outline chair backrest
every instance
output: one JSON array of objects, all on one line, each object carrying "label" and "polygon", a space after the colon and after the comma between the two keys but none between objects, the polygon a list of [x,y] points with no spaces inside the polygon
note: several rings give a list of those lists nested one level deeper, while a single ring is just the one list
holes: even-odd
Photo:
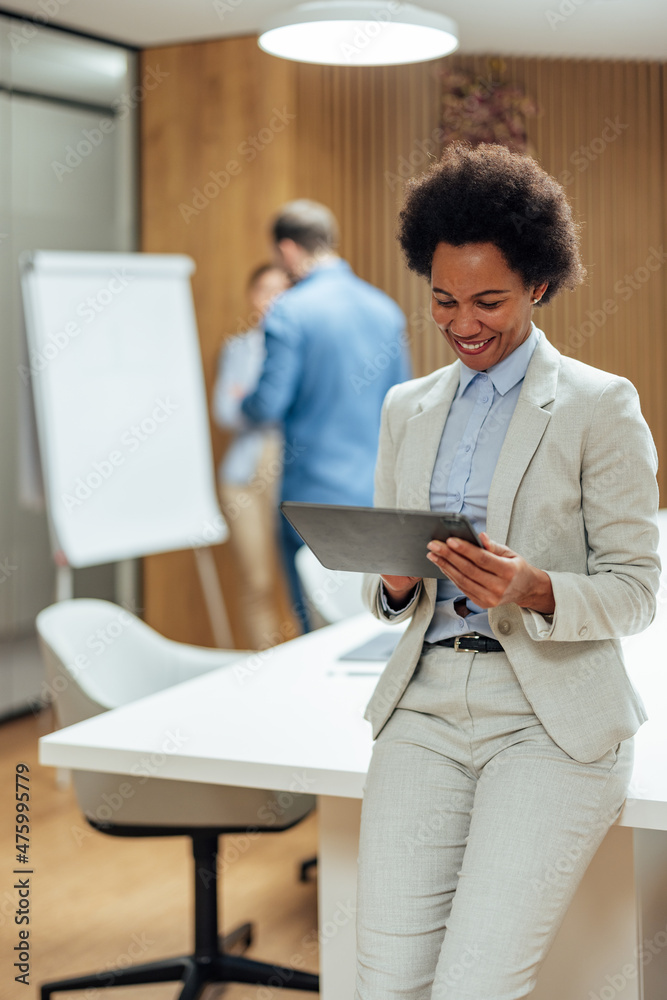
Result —
[{"label": "chair backrest", "polygon": [[325,568],[307,546],[303,545],[296,553],[295,562],[298,575],[306,596],[326,623],[331,624],[362,613],[366,610],[362,601],[361,588],[364,574],[341,571],[336,571]]},{"label": "chair backrest", "polygon": [[51,695],[60,725],[65,726],[130,702],[241,658],[244,653],[200,648],[166,639],[130,612],[110,602],[92,599],[71,599],[52,605],[38,614],[36,624],[44,658]]},{"label": "chair backrest", "polygon": [[[211,670],[243,659],[248,653],[202,648],[166,639],[129,612],[112,603],[99,600],[79,599],[64,601],[47,608],[37,616],[37,628],[60,726],[70,725]],[[72,779],[81,810],[92,822],[109,824],[110,828],[131,827],[135,833],[144,826],[152,837],[157,829],[166,832],[192,827],[227,830],[263,825],[256,820],[276,793],[259,790],[178,780],[152,776],[73,770]],[[281,822],[295,821],[305,816],[315,803],[311,796],[297,795]]]}]

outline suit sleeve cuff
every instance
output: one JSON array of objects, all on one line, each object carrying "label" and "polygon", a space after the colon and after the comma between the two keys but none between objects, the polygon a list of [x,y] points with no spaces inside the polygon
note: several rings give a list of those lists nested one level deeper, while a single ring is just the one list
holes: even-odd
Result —
[{"label": "suit sleeve cuff", "polygon": [[536,641],[544,641],[552,638],[555,624],[555,613],[550,615],[544,615],[538,612],[529,609],[521,608],[522,616],[526,630],[532,639]]},{"label": "suit sleeve cuff", "polygon": [[396,609],[389,606],[386,591],[383,583],[381,581],[380,586],[380,601],[382,610],[385,615],[390,618],[395,618],[407,611],[416,601],[422,585],[417,586],[411,599],[401,607]]}]

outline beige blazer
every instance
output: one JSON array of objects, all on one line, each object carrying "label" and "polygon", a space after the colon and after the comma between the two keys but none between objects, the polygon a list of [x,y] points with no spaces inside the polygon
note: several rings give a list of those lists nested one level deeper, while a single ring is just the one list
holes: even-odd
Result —
[{"label": "beige blazer", "polygon": [[[487,531],[492,540],[506,544],[551,576],[556,608],[552,623],[515,603],[489,609],[492,632],[501,641],[524,692],[549,735],[571,758],[588,763],[633,734],[646,719],[644,707],[625,671],[619,637],[645,630],[655,614],[660,567],[657,551],[657,457],[651,434],[642,416],[637,393],[631,382],[561,355],[542,335],[530,362],[493,477],[488,500]],[[430,482],[444,425],[459,382],[459,361],[423,378],[393,386],[384,402],[375,485],[375,506],[428,510]],[[392,713],[416,668],[436,600],[436,579],[422,582],[418,601],[393,621],[412,620],[382,675],[365,713],[376,737]],[[388,620],[380,602],[380,576],[365,576],[364,599],[377,618]]]}]

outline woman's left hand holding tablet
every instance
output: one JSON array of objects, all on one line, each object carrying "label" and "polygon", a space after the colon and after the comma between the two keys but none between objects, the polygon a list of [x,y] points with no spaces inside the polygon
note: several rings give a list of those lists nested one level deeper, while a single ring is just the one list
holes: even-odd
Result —
[{"label": "woman's left hand holding tablet", "polygon": [[480,538],[484,547],[479,547],[461,539],[451,537],[445,542],[429,541],[427,557],[447,575],[465,596],[482,609],[513,603],[544,614],[552,614],[556,607],[550,577],[546,572],[535,567],[508,547],[492,541],[486,533],[482,531]]}]

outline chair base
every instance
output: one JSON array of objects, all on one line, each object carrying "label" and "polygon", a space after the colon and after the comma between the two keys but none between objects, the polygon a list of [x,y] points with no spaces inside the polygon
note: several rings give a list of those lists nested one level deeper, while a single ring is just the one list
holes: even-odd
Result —
[{"label": "chair base", "polygon": [[[56,992],[158,983],[181,980],[183,986],[176,1000],[196,1000],[207,985],[215,983],[241,983],[315,992],[319,992],[319,979],[317,975],[253,960],[238,955],[221,954],[210,957],[199,958],[193,955],[167,959],[112,971],[108,970],[85,976],[46,983],[41,986],[41,1000],[47,1000]],[[229,937],[246,940],[249,925],[245,925]]]},{"label": "chair base", "polygon": [[[47,1000],[56,992],[71,991],[175,981],[181,981],[183,987],[176,1000],[196,1000],[207,985],[217,983],[239,983],[285,989],[319,992],[319,976],[250,959],[229,953],[231,949],[240,945],[244,951],[252,942],[252,924],[245,923],[224,938],[218,933],[217,896],[218,870],[218,830],[189,830],[192,839],[194,863],[195,954],[166,959],[116,970],[104,970],[93,974],[46,983],[41,986],[41,1000]],[[126,836],[127,829],[115,828],[104,832]]]}]

